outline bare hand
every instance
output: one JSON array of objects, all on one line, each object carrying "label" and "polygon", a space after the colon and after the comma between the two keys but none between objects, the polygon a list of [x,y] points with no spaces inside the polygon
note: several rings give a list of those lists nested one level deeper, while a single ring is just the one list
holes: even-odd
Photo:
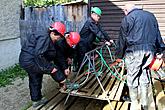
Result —
[{"label": "bare hand", "polygon": [[71,73],[70,72],[69,68],[68,68],[64,70],[65,75],[67,76]]},{"label": "bare hand", "polygon": [[159,59],[161,59],[163,55],[162,53],[160,54],[156,54],[156,58]]},{"label": "bare hand", "polygon": [[72,64],[72,59],[71,58],[67,58],[67,60],[68,64]]},{"label": "bare hand", "polygon": [[110,42],[106,41],[105,44],[107,44],[109,46],[113,43],[115,42],[112,40],[108,41]]},{"label": "bare hand", "polygon": [[111,43],[107,41],[104,43],[109,46],[111,45]]},{"label": "bare hand", "polygon": [[121,62],[123,60],[121,59],[116,59],[116,62]]},{"label": "bare hand", "polygon": [[51,72],[52,74],[56,72],[57,70],[58,69],[54,68],[53,69]]},{"label": "bare hand", "polygon": [[109,41],[111,44],[115,42],[112,40]]}]

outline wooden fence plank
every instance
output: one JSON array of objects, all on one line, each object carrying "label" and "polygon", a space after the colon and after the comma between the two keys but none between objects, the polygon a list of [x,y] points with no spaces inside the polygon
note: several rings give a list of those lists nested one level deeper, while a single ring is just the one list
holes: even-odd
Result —
[{"label": "wooden fence plank", "polygon": [[61,104],[61,101],[65,99],[67,94],[61,94],[60,92],[57,96],[50,101],[43,107],[42,108],[41,110],[50,110],[57,106],[60,102]]},{"label": "wooden fence plank", "polygon": [[[59,5],[56,5],[52,6],[39,8],[29,7],[25,7],[25,14],[24,20],[20,20],[20,26],[21,40],[21,44],[25,44],[23,42],[33,33],[35,34],[40,31],[41,32],[46,32],[44,33],[48,32],[46,31],[50,24],[56,21],[61,21],[65,23],[66,25],[67,31],[80,31],[87,17],[87,5],[69,5],[65,6]],[[71,17],[73,13],[76,18],[82,18],[82,20],[76,21],[71,20],[69,21],[68,17],[69,13]],[[67,7],[70,7],[70,10],[69,8],[66,12]],[[72,9],[73,7],[73,11],[72,13]],[[77,13],[82,12],[79,14]],[[70,13],[71,11],[71,15]]]},{"label": "wooden fence plank", "polygon": [[86,106],[89,104],[90,100],[91,99],[83,98],[77,98],[79,99],[75,101],[77,102],[73,103],[73,105],[67,110],[85,110]]}]

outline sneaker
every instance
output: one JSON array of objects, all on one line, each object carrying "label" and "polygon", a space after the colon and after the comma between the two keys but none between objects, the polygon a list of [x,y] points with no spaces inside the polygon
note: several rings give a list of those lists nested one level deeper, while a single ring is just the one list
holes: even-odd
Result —
[{"label": "sneaker", "polygon": [[44,96],[41,100],[37,101],[33,101],[32,105],[34,107],[32,108],[37,108],[38,106],[46,104],[48,101]]},{"label": "sneaker", "polygon": [[145,106],[141,105],[141,110],[148,110],[148,106]]},{"label": "sneaker", "polygon": [[129,96],[126,95],[122,97],[122,100],[125,101],[131,102],[131,100]]}]

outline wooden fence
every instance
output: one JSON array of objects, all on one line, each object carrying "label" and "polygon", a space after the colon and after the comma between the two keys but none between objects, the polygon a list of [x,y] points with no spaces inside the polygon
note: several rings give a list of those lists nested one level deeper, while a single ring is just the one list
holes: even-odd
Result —
[{"label": "wooden fence", "polygon": [[46,33],[48,28],[50,24],[56,21],[60,21],[64,23],[66,25],[67,31],[75,31],[79,32],[81,29],[83,25],[87,18],[87,5],[85,4],[72,4],[68,5],[58,5],[46,7],[39,8],[29,7],[25,7],[24,10],[24,15],[23,19],[20,20],[20,28],[21,44],[23,44],[27,37],[28,37],[33,33],[44,32]]},{"label": "wooden fence", "polygon": [[28,6],[33,6],[37,7],[46,6],[57,4],[65,3],[69,3],[77,0],[23,0],[23,5]]}]

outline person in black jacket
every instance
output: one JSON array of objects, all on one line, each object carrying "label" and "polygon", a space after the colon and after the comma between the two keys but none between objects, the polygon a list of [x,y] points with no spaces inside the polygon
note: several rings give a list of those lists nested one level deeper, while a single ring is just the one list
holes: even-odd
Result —
[{"label": "person in black jacket", "polygon": [[145,11],[141,9],[137,9],[134,4],[126,4],[125,7],[124,11],[126,16],[123,19],[121,25],[119,39],[117,51],[116,56],[121,59],[125,56],[125,62],[127,70],[127,84],[129,88],[129,93],[131,100],[132,104],[131,105],[131,110],[136,110],[138,105],[138,86],[140,86],[141,96],[141,109],[144,110],[148,110],[148,88],[150,80],[149,79],[150,74],[148,73],[149,69],[148,67],[152,60],[154,55],[156,55],[160,58],[162,56],[161,54],[165,48],[165,44],[164,44],[160,34],[159,27],[157,21],[155,17],[151,12]]},{"label": "person in black jacket", "polygon": [[88,52],[95,48],[95,45],[93,43],[97,37],[99,40],[106,41],[106,43],[110,45],[110,42],[113,42],[105,31],[104,31],[99,23],[99,21],[101,16],[102,10],[101,12],[100,8],[96,7],[92,7],[91,11],[91,15],[85,23],[83,27],[80,32],[81,39],[77,47],[78,51],[77,49],[78,53],[77,58],[78,62],[78,66],[79,68],[81,64],[86,52]]},{"label": "person in black jacket", "polygon": [[28,74],[29,78],[29,84],[31,99],[33,102],[33,107],[37,107],[38,105],[43,104],[46,102],[46,99],[42,98],[41,90],[42,86],[42,82],[43,74],[46,73],[51,75],[54,80],[58,82],[62,85],[65,86],[64,81],[65,83],[66,77],[63,71],[62,71],[53,63],[52,62],[56,57],[57,51],[58,51],[54,46],[59,39],[63,37],[66,29],[64,24],[60,22],[54,22],[50,27],[47,34],[42,34],[42,32],[41,32],[37,34],[33,34],[29,37],[27,39],[21,49],[21,54],[20,52],[19,60],[21,67],[25,69]]},{"label": "person in black jacket", "polygon": [[55,60],[54,61],[57,66],[62,70],[64,70],[66,76],[68,76],[70,72],[70,69],[69,68],[71,64],[75,54],[76,49],[75,51],[75,48],[78,43],[79,43],[80,39],[80,35],[76,32],[67,32],[69,33],[65,33],[65,37],[59,40],[55,45],[55,46],[59,51],[57,52],[57,56]]}]

